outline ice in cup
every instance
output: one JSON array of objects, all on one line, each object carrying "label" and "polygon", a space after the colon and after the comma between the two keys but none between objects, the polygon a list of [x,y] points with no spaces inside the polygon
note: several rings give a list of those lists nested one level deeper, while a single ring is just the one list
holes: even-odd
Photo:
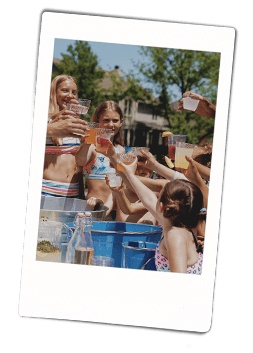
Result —
[{"label": "ice in cup", "polygon": [[194,111],[197,109],[199,102],[199,100],[193,99],[189,96],[190,97],[183,98],[183,108],[187,110]]},{"label": "ice in cup", "polygon": [[77,114],[81,114],[86,115],[88,111],[90,106],[91,100],[85,99],[76,99],[78,100],[78,104],[68,103],[67,105],[67,109],[72,111],[76,113]]},{"label": "ice in cup", "polygon": [[89,131],[86,133],[90,135],[87,137],[85,137],[85,144],[94,144],[95,146],[96,141],[96,130],[99,130],[98,132],[100,132],[99,128],[100,130],[101,125],[98,123],[93,122],[89,122],[87,126],[88,129],[89,127]]},{"label": "ice in cup", "polygon": [[172,135],[168,136],[168,157],[172,160],[174,161],[175,160],[176,144],[177,141],[184,142],[186,142],[186,139],[187,135]]},{"label": "ice in cup", "polygon": [[120,176],[116,174],[111,174],[107,177],[109,178],[109,183],[110,187],[120,187],[122,184],[122,180],[121,176]]},{"label": "ice in cup", "polygon": [[191,157],[192,156],[195,145],[182,142],[177,142],[176,145],[175,165],[175,167],[179,172],[183,172],[188,169],[189,163],[185,158],[185,156]]},{"label": "ice in cup", "polygon": [[91,262],[90,264],[94,266],[100,266],[113,267],[114,265],[114,259],[109,257],[103,256],[94,256],[91,258]]},{"label": "ice in cup", "polygon": [[117,170],[123,172],[124,172],[124,170],[122,166],[118,163],[120,161],[125,164],[128,165],[132,163],[135,159],[136,158],[132,155],[130,154],[126,154],[122,153],[121,154],[117,154]]},{"label": "ice in cup", "polygon": [[97,152],[102,153],[107,153],[109,147],[109,143],[111,136],[113,133],[111,129],[106,129],[102,128],[100,129],[96,129],[98,133],[96,136],[96,148]]}]

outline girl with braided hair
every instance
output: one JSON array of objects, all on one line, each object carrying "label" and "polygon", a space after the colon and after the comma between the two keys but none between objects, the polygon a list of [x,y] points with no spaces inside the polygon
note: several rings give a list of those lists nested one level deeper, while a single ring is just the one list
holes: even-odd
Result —
[{"label": "girl with braided hair", "polygon": [[196,184],[184,179],[177,179],[167,183],[160,193],[158,200],[155,194],[138,179],[134,174],[137,162],[137,158],[131,165],[127,165],[120,163],[124,169],[126,176],[143,204],[163,227],[163,236],[157,247],[155,257],[156,267],[158,271],[168,271],[182,273],[186,273],[201,274],[203,257],[202,250],[197,243],[196,237],[193,231],[197,226],[199,222],[203,217],[205,212],[201,212],[203,205],[203,196],[201,190]]}]

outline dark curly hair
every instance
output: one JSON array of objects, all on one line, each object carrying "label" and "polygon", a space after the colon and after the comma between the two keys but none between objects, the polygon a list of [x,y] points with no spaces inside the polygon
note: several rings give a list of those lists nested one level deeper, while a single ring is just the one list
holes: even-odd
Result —
[{"label": "dark curly hair", "polygon": [[169,218],[172,222],[173,226],[180,227],[184,227],[188,229],[194,228],[198,225],[199,220],[205,218],[206,212],[200,214],[200,211],[203,206],[203,196],[201,191],[198,186],[191,182],[186,180],[181,179],[177,179],[167,183],[161,193],[159,201],[163,203],[164,206],[163,215],[165,218]]}]

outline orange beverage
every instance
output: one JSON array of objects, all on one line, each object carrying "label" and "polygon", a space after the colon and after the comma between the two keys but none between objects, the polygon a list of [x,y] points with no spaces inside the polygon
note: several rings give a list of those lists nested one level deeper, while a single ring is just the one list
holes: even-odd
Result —
[{"label": "orange beverage", "polygon": [[[117,170],[123,172],[124,172],[124,170],[122,166],[117,162]],[[126,161],[122,162],[127,165],[131,164],[133,162],[124,162]]]},{"label": "orange beverage", "polygon": [[87,130],[86,134],[90,135],[87,137],[85,137],[85,143],[88,144],[94,144],[95,146],[96,141],[96,137],[99,133],[100,135],[100,127],[101,125],[97,123],[93,122],[88,122],[87,127],[90,130]]},{"label": "orange beverage", "polygon": [[95,144],[95,136],[96,136],[95,132],[95,128],[90,128],[88,132],[87,130],[87,134],[91,135],[87,137],[85,137],[85,143],[88,144]]}]

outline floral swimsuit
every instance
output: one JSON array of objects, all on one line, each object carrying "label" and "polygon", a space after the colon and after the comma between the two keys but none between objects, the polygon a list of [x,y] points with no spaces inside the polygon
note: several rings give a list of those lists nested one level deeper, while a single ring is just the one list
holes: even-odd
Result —
[{"label": "floral swimsuit", "polygon": [[[162,238],[160,242],[158,244],[155,253],[155,263],[157,271],[170,271],[168,259],[161,254],[159,248],[160,248],[160,244],[163,238]],[[197,250],[199,254],[199,259],[194,265],[190,266],[187,267],[187,274],[194,274],[201,275],[202,271],[203,254],[199,251],[199,247],[196,240],[196,237],[192,231]]]}]

